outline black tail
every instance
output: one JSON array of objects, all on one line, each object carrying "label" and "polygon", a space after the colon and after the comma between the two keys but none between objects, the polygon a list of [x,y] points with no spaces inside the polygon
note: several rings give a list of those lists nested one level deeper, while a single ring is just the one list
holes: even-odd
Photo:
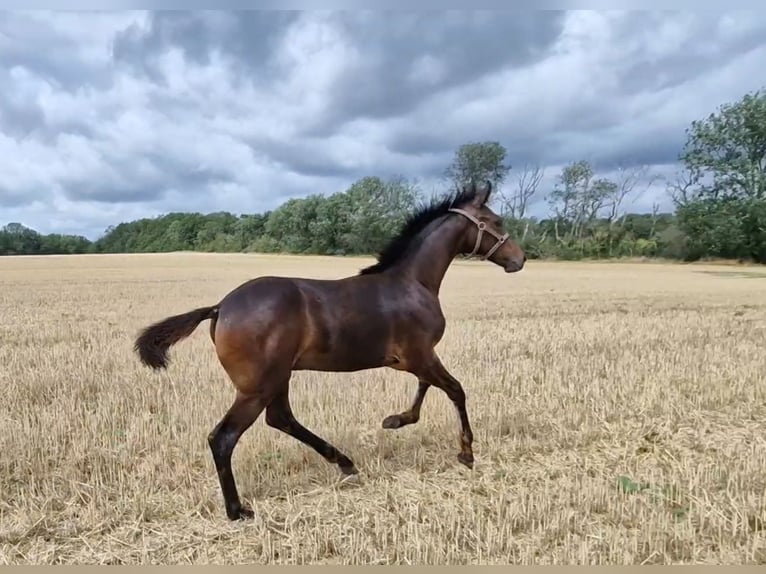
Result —
[{"label": "black tail", "polygon": [[168,363],[167,352],[170,347],[190,335],[202,321],[215,317],[218,312],[218,305],[214,306],[199,308],[183,314],[172,316],[149,326],[141,331],[134,344],[134,350],[139,354],[141,362],[154,369],[165,369]]}]

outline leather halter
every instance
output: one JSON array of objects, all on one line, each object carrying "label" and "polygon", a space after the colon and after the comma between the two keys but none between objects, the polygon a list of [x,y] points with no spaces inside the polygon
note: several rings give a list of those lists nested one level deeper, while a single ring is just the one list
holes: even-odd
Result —
[{"label": "leather halter", "polygon": [[500,235],[492,229],[486,226],[485,222],[479,220],[469,213],[459,208],[450,208],[448,211],[460,214],[464,216],[477,225],[478,231],[475,245],[472,252],[468,256],[469,258],[477,255],[481,242],[484,230],[497,239],[497,241],[493,246],[486,254],[477,256],[481,260],[486,260],[508,239],[509,234]]}]

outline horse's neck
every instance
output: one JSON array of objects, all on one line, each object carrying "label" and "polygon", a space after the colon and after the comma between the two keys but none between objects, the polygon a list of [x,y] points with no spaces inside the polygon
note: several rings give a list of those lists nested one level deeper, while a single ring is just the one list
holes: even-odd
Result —
[{"label": "horse's neck", "polygon": [[413,250],[402,262],[402,268],[408,275],[422,284],[437,296],[444,277],[451,263],[458,253],[459,235],[461,229],[460,222],[451,218],[435,226],[434,231],[424,230],[424,236]]}]

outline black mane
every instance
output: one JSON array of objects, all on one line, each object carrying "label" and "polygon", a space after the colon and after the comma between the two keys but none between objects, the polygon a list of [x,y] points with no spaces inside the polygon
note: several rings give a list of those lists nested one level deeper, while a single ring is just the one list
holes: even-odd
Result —
[{"label": "black mane", "polygon": [[359,275],[373,274],[382,272],[394,265],[405,254],[412,242],[425,227],[436,219],[446,214],[450,208],[460,206],[474,199],[478,190],[473,186],[467,186],[462,189],[449,194],[441,199],[437,198],[419,208],[407,219],[398,233],[387,244],[378,255],[376,263],[359,271]]}]

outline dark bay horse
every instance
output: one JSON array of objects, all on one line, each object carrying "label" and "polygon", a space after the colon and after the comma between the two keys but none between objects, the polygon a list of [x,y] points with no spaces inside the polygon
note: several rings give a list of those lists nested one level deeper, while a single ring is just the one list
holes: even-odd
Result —
[{"label": "dark bay horse", "polygon": [[489,181],[481,189],[472,184],[415,212],[378,256],[376,263],[353,276],[334,280],[264,276],[242,283],[216,304],[164,319],[142,330],[134,344],[143,364],[156,369],[167,368],[167,349],[190,335],[202,321],[210,319],[210,335],[220,362],[237,390],[233,404],[208,437],[228,517],[232,520],[253,517],[255,513],[240,502],[231,466],[231,456],[239,439],[265,409],[265,422],[306,444],[347,475],[358,473],[353,462],[334,446],[305,428],[294,416],[289,401],[289,383],[293,370],[346,372],[388,367],[415,375],[419,383],[412,405],[404,412],[386,417],[381,425],[390,430],[418,422],[426,391],[433,385],[445,392],[456,408],[461,425],[459,462],[473,468],[472,435],[462,385],[445,368],[434,350],[446,328],[438,296],[443,277],[454,258],[462,253],[491,261],[509,273],[521,270],[526,260],[525,252],[504,232],[501,219],[486,204],[492,190]]}]

